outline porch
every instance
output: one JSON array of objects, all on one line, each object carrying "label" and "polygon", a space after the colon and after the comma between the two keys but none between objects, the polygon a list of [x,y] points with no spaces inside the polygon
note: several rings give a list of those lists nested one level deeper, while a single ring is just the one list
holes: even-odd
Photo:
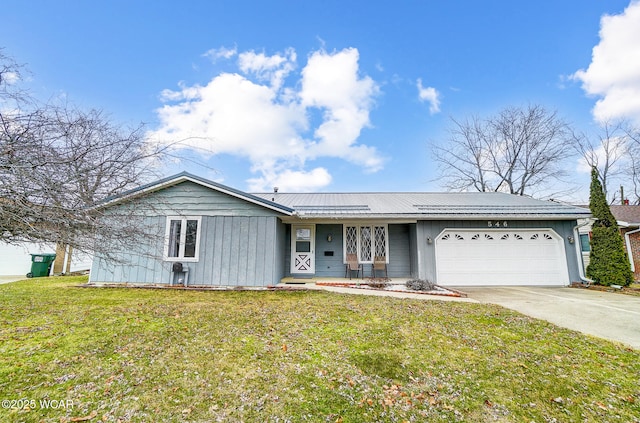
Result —
[{"label": "porch", "polygon": [[373,263],[375,257],[383,257],[386,261],[386,270],[376,270],[376,278],[387,276],[391,278],[405,281],[417,277],[416,224],[379,222],[371,223],[334,223],[318,222],[301,224],[297,223],[286,225],[285,271],[283,280],[302,282],[317,279],[324,281],[349,281],[345,268],[347,253],[357,256],[361,268],[360,272],[353,271],[352,280],[373,278]]}]

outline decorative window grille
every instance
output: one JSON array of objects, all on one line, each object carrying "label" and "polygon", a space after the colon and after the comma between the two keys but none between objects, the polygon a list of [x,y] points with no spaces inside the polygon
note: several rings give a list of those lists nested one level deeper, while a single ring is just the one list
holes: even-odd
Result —
[{"label": "decorative window grille", "polygon": [[357,254],[358,250],[357,245],[357,238],[358,228],[355,226],[347,226],[345,229],[345,250],[346,254]]},{"label": "decorative window grille", "polygon": [[372,262],[372,245],[371,226],[361,226],[360,229],[360,262]]},{"label": "decorative window grille", "polygon": [[357,254],[359,263],[373,263],[375,256],[382,257],[387,257],[388,245],[388,230],[386,225],[364,225],[360,226],[352,225],[345,225],[344,230],[344,248],[345,254]]},{"label": "decorative window grille", "polygon": [[387,243],[386,238],[386,227],[382,226],[374,226],[374,242],[375,246],[374,251],[376,257],[386,257],[386,247]]}]

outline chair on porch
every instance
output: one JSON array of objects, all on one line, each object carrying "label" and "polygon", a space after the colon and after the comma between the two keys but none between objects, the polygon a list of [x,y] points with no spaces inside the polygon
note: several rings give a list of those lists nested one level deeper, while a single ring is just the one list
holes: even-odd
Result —
[{"label": "chair on porch", "polygon": [[357,254],[346,254],[346,261],[345,278],[348,274],[350,280],[352,277],[352,272],[356,270],[356,276],[360,278],[362,267],[362,265],[358,263]]},{"label": "chair on porch", "polygon": [[376,271],[379,271],[384,270],[385,276],[388,280],[388,273],[387,268],[386,257],[384,256],[376,256],[375,255],[374,260],[372,267],[372,277],[375,278],[376,276]]}]

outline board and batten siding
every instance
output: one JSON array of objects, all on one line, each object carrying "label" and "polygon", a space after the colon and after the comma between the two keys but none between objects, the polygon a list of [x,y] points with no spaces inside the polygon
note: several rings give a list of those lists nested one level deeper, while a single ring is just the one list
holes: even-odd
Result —
[{"label": "board and batten siding", "polygon": [[410,228],[408,224],[389,224],[388,228],[389,238],[389,258],[388,271],[389,277],[410,277],[412,273],[411,262],[411,256],[412,254],[410,238]]},{"label": "board and batten siding", "polygon": [[[315,268],[316,270],[315,276],[320,277],[345,277],[345,267],[343,259],[343,224],[316,224]],[[332,235],[332,241],[328,242],[328,235]]]},{"label": "board and batten siding", "polygon": [[[435,239],[444,229],[472,229],[485,230],[489,228],[487,220],[477,221],[448,220],[436,221],[418,221],[416,227],[416,235],[418,270],[418,277],[437,283],[436,256],[435,248],[436,244]],[[578,262],[575,245],[569,242],[569,237],[574,237],[573,229],[577,224],[575,220],[555,221],[532,221],[500,219],[500,224],[507,220],[507,226],[499,229],[511,230],[516,229],[553,229],[563,240],[570,281],[580,281]],[[431,238],[434,242],[428,243],[426,238]]]},{"label": "board and batten siding", "polygon": [[[172,261],[163,261],[166,216],[201,216],[201,226],[199,230],[199,257],[197,262],[182,262],[189,269],[188,284],[195,286],[264,286],[278,283],[283,276],[284,259],[283,252],[284,227],[277,212],[226,194],[189,182],[184,182],[147,196],[138,203],[138,209],[154,215],[145,217],[145,224],[157,232],[148,240],[139,242],[117,261],[109,261],[100,257],[95,258],[90,278],[93,283],[170,284]],[[144,207],[150,203],[154,207]]]}]

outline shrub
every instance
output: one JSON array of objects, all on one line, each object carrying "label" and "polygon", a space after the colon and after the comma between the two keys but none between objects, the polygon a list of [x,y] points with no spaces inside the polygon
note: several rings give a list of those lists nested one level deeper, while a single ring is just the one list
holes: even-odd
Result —
[{"label": "shrub", "polygon": [[421,291],[429,291],[433,290],[435,286],[432,282],[426,280],[418,279],[414,279],[416,280],[411,280],[406,282],[406,287],[412,290]]},{"label": "shrub", "polygon": [[592,178],[590,192],[590,207],[593,217],[597,219],[593,224],[592,229],[590,262],[586,270],[586,276],[593,279],[596,284],[608,286],[613,284],[628,286],[633,280],[633,275],[616,220],[611,212],[598,177],[595,166],[592,170]]},{"label": "shrub", "polygon": [[374,279],[370,279],[367,283],[368,287],[379,289],[383,289],[387,287],[388,283],[383,279],[378,280]]}]

